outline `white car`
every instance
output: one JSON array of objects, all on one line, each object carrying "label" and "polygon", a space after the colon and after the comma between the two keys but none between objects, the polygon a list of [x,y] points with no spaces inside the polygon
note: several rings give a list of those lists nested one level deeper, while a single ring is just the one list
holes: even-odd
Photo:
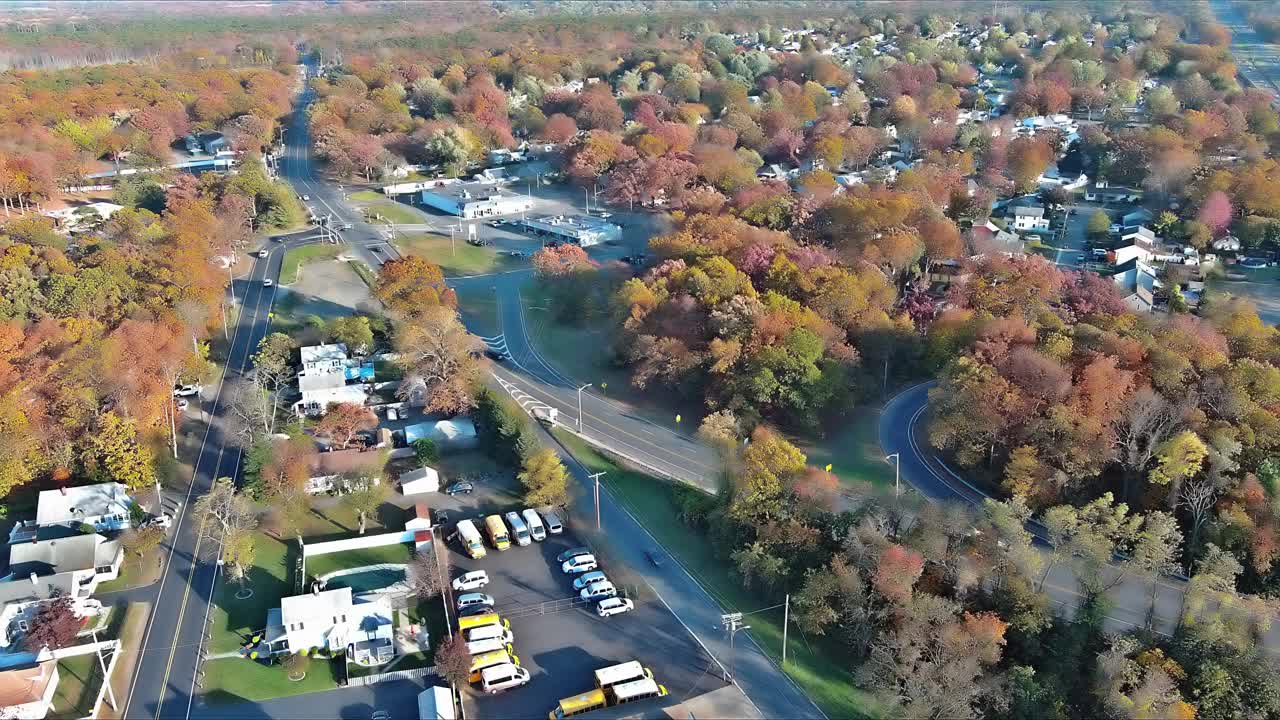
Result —
[{"label": "white car", "polygon": [[196,384],[192,384],[190,385],[180,385],[176,386],[172,394],[176,397],[188,397],[195,396],[201,393],[203,389],[202,385]]},{"label": "white car", "polygon": [[263,280],[263,286],[266,287],[270,287],[274,284],[272,279],[268,278]]},{"label": "white car", "polygon": [[579,596],[585,600],[599,600],[613,597],[617,595],[617,591],[611,582],[604,580],[593,583],[580,591]]},{"label": "white car", "polygon": [[457,599],[457,610],[462,611],[477,606],[482,606],[491,607],[495,604],[492,597],[486,594],[478,593],[469,593],[467,594],[459,595]]},{"label": "white car", "polygon": [[257,256],[260,258],[267,258],[269,254],[268,250],[265,249],[258,251]]},{"label": "white car", "polygon": [[597,612],[600,617],[608,617],[617,614],[628,612],[634,609],[634,604],[632,600],[625,598],[612,597],[600,601],[597,606]]},{"label": "white car", "polygon": [[566,574],[578,574],[587,572],[598,569],[598,564],[593,555],[588,554],[574,557],[563,562],[562,567],[562,571]]},{"label": "white car", "polygon": [[184,398],[181,398],[176,401],[176,407],[179,412],[185,412],[188,408],[190,404],[188,400]]},{"label": "white car", "polygon": [[302,195],[302,200],[305,201],[310,201],[310,199],[311,199],[309,195]]},{"label": "white car", "polygon": [[466,573],[453,580],[452,585],[455,591],[473,591],[481,589],[489,583],[489,579],[485,571],[480,570]]},{"label": "white car", "polygon": [[595,582],[607,580],[606,574],[599,570],[586,573],[574,580],[572,588],[576,591],[581,590]]}]

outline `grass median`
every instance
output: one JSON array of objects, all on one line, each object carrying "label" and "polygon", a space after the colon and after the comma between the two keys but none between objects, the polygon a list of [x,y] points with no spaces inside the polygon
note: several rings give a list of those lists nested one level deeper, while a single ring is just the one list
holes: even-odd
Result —
[{"label": "grass median", "polygon": [[296,282],[301,267],[310,262],[336,258],[341,252],[341,246],[329,244],[313,244],[289,249],[284,256],[280,273],[280,283],[286,285]]},{"label": "grass median", "polygon": [[202,688],[206,701],[211,704],[224,704],[243,701],[262,701],[276,698],[336,689],[343,659],[331,660],[317,657],[310,660],[305,677],[298,681],[290,680],[287,672],[280,663],[269,665],[243,658],[226,658],[211,660],[204,665],[205,676]]},{"label": "grass median", "polygon": [[397,233],[396,244],[402,252],[418,256],[440,266],[446,276],[474,275],[500,271],[514,267],[513,258],[499,254],[492,246],[477,246],[469,244],[461,236],[452,240],[449,236],[430,233]]},{"label": "grass median", "polygon": [[[781,661],[783,626],[782,608],[752,612],[779,604],[779,599],[770,595],[746,589],[724,560],[715,555],[706,536],[681,522],[672,484],[659,479],[623,468],[571,433],[557,429],[554,436],[591,472],[606,471],[602,484],[684,567],[725,611],[750,612],[751,636],[776,663]],[[857,687],[849,670],[851,661],[835,642],[816,637],[807,638],[793,625],[790,631],[787,662],[784,670],[830,718],[854,718],[877,717],[883,714],[879,705],[871,694]]]}]

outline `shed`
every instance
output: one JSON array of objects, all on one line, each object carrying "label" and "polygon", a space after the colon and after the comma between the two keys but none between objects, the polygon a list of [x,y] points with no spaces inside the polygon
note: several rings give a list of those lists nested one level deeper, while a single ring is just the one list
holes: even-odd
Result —
[{"label": "shed", "polygon": [[440,480],[438,472],[433,468],[424,466],[405,473],[400,476],[401,492],[405,495],[412,495],[439,491],[440,486]]}]

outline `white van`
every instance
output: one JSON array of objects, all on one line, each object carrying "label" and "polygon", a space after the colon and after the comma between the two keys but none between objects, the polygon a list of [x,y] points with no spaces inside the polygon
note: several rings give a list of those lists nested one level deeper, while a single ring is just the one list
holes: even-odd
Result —
[{"label": "white van", "polygon": [[498,624],[491,624],[470,629],[466,633],[465,637],[468,642],[478,642],[478,641],[499,639],[505,644],[513,643],[514,637],[510,629]]},{"label": "white van", "polygon": [[501,651],[505,650],[509,655],[514,653],[513,647],[509,642],[505,642],[500,638],[484,639],[466,642],[469,653],[473,656],[490,652]]},{"label": "white van", "polygon": [[530,678],[529,671],[511,663],[504,663],[481,670],[482,688],[487,693],[494,694],[508,689],[526,684]]},{"label": "white van", "polygon": [[525,509],[522,513],[523,519],[528,527],[533,540],[540,542],[544,540],[547,536],[546,530],[541,519],[535,511],[531,509]]},{"label": "white van", "polygon": [[529,530],[521,518],[519,514],[514,511],[510,511],[505,514],[506,523],[509,527],[517,545],[522,546],[528,546],[532,542]]},{"label": "white van", "polygon": [[457,596],[457,611],[464,611],[470,608],[481,606],[492,608],[494,604],[493,598],[487,594],[479,593],[468,593]]}]

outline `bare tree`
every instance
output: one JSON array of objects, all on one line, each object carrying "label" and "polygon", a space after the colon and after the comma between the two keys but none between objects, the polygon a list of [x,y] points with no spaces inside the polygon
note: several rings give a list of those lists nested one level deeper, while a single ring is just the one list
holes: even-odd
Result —
[{"label": "bare tree", "polygon": [[1126,411],[1115,423],[1115,445],[1118,459],[1124,468],[1124,480],[1123,495],[1127,500],[1132,482],[1152,460],[1158,447],[1177,428],[1179,417],[1178,408],[1149,386],[1144,386],[1135,392]]},{"label": "bare tree", "polygon": [[256,512],[250,500],[237,492],[232,479],[223,477],[216,480],[210,490],[198,499],[193,507],[195,518],[207,534],[221,542],[256,528],[258,523]]},{"label": "bare tree", "polygon": [[229,408],[234,418],[236,432],[247,444],[258,434],[270,434],[274,431],[278,408],[278,393],[272,391],[264,385],[260,375],[246,384],[238,385],[234,391]]},{"label": "bare tree", "polygon": [[1191,540],[1187,547],[1189,557],[1196,548],[1200,531],[1215,503],[1219,492],[1217,487],[1210,478],[1201,477],[1183,483],[1178,502],[1179,506],[1185,508],[1192,518],[1192,531]]},{"label": "bare tree", "polygon": [[419,599],[429,599],[438,596],[443,590],[447,581],[448,572],[447,561],[442,565],[433,544],[432,550],[417,553],[409,567],[409,580],[414,593]]}]

